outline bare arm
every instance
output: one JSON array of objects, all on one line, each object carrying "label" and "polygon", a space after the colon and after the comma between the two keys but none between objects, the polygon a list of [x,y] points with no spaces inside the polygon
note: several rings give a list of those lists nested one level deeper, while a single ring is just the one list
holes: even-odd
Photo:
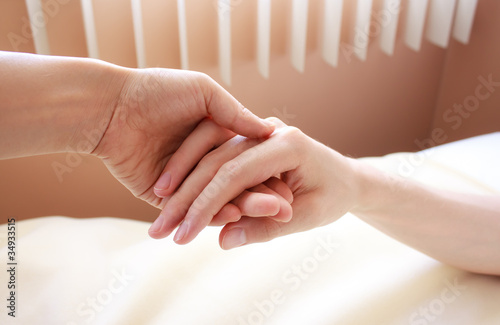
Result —
[{"label": "bare arm", "polygon": [[110,120],[120,91],[125,81],[125,69],[96,60],[46,56],[0,51],[0,159],[66,151],[76,151],[84,129],[94,130],[103,121],[99,131],[100,136],[95,138],[93,143],[88,143],[82,151],[89,153],[95,148]]},{"label": "bare arm", "polygon": [[444,262],[470,271],[500,275],[500,196],[486,196],[460,193],[431,188],[418,183],[394,176],[390,176],[364,164],[360,164],[359,177],[364,193],[363,204],[351,211],[361,219],[398,240]]},{"label": "bare arm", "polygon": [[[172,184],[167,194],[174,194],[163,210],[164,228],[156,233],[156,237],[168,235],[183,218],[182,223],[174,239],[181,245],[191,241],[210,221],[220,208],[244,190],[278,173],[293,192],[292,217],[289,222],[281,222],[267,218],[245,218],[225,226],[220,235],[220,245],[226,249],[257,242],[263,242],[281,236],[318,227],[333,222],[349,211],[380,230],[404,243],[448,264],[474,272],[500,275],[500,197],[463,194],[440,190],[384,173],[362,161],[348,158],[312,139],[298,130],[275,120],[279,127],[269,139],[261,143],[253,143],[247,140],[227,142],[203,158],[191,173],[194,164],[181,164],[175,154],[165,169],[174,172],[179,180]],[[210,136],[201,128],[194,131],[177,152],[189,152],[201,158],[205,153],[199,149],[199,141],[210,141]],[[188,213],[171,214],[180,207]]]},{"label": "bare arm", "polygon": [[[167,162],[182,142],[202,120],[211,119],[221,126],[220,133],[233,135],[238,133],[251,137],[266,137],[274,130],[274,126],[254,115],[207,75],[197,72],[169,69],[130,69],[91,59],[47,56],[0,51],[0,159],[68,151],[89,153],[101,158],[112,174],[136,196],[157,207],[163,206],[167,200],[154,195],[154,184]],[[271,209],[279,205],[279,200],[272,198]]]}]

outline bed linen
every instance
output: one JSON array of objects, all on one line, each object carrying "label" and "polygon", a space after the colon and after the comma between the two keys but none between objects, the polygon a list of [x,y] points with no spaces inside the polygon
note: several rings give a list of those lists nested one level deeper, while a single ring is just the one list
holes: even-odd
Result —
[{"label": "bed linen", "polygon": [[[414,325],[437,324],[500,324],[500,277],[472,274],[443,264],[394,240],[348,213],[335,223],[318,229],[228,251],[218,248],[218,228],[208,228],[188,246],[177,246],[171,239],[153,240],[147,236],[149,223],[111,218],[79,219],[64,217],[46,217],[17,222],[16,308],[15,318],[7,316],[9,272],[0,272],[1,303],[0,324],[246,324],[405,324]],[[417,153],[397,153],[381,157],[362,159],[378,168],[434,186],[472,193],[500,195],[500,133],[493,133],[440,146]],[[0,260],[7,271],[7,224],[0,225]]]}]

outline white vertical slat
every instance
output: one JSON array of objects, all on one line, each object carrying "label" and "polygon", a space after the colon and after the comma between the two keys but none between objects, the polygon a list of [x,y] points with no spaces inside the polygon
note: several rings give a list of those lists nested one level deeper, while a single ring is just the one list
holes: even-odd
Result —
[{"label": "white vertical slat", "polygon": [[384,0],[382,11],[384,19],[387,19],[387,21],[382,21],[381,26],[380,42],[379,44],[382,51],[389,55],[393,55],[394,49],[397,29],[398,25],[399,15],[401,7],[401,0]]},{"label": "white vertical slat", "polygon": [[372,0],[358,0],[357,3],[356,16],[353,42],[354,50],[355,55],[361,60],[364,61],[366,60],[368,44],[369,44],[369,38],[370,18],[372,6]]},{"label": "white vertical slat", "polygon": [[445,48],[448,46],[451,30],[456,2],[456,0],[431,0],[428,21],[426,37],[429,41],[438,46]]},{"label": "white vertical slat", "polygon": [[186,13],[185,8],[185,0],[177,0],[178,27],[179,31],[179,41],[181,68],[185,70],[189,69],[188,47],[187,38]]},{"label": "white vertical slat", "polygon": [[477,0],[459,0],[455,17],[453,36],[456,40],[464,44],[468,44],[473,23],[476,9],[477,5]]},{"label": "white vertical slat", "polygon": [[143,26],[142,11],[141,0],[131,0],[133,22],[135,43],[137,63],[137,68],[146,68],[146,59],[144,37]]},{"label": "white vertical slat", "polygon": [[81,0],[82,13],[83,17],[84,27],[86,39],[87,49],[88,53],[88,57],[98,59],[99,55],[96,30],[95,27],[94,16],[93,11],[92,0]]},{"label": "white vertical slat", "polygon": [[258,5],[257,48],[257,62],[259,71],[264,78],[267,79],[269,78],[270,53],[271,11],[270,0],[258,0]]},{"label": "white vertical slat", "polygon": [[219,53],[219,66],[221,77],[224,83],[230,86],[231,82],[231,22],[230,18],[231,8],[231,0],[218,0],[218,19]]},{"label": "white vertical slat", "polygon": [[41,54],[50,55],[50,50],[49,43],[46,28],[46,17],[41,5],[41,0],[26,0],[26,4],[28,13],[31,30],[32,32],[34,45],[36,53]]},{"label": "white vertical slat", "polygon": [[324,5],[324,21],[323,28],[322,51],[323,59],[329,64],[335,67],[337,66],[338,62],[342,16],[343,0],[325,0]]},{"label": "white vertical slat", "polygon": [[306,52],[307,30],[308,2],[308,0],[293,0],[292,5],[291,48],[290,57],[292,65],[295,69],[300,72],[304,72],[305,66]]},{"label": "white vertical slat", "polygon": [[427,9],[428,5],[428,0],[407,0],[407,11],[405,31],[405,42],[408,47],[416,51],[420,50],[422,39],[426,16]]}]

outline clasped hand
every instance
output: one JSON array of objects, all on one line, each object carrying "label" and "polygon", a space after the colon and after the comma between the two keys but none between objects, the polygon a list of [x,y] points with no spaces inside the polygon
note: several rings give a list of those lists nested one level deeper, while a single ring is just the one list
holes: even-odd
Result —
[{"label": "clasped hand", "polygon": [[209,225],[217,226],[224,225],[219,240],[221,248],[228,249],[251,243],[262,242],[284,235],[310,229],[333,222],[351,209],[356,203],[358,190],[352,177],[356,161],[345,157],[307,136],[297,128],[288,126],[276,118],[269,118],[276,126],[276,130],[266,139],[252,139],[227,133],[224,129],[209,119],[204,120],[186,139],[170,159],[155,186],[155,194],[164,199],[166,203],[160,215],[148,232],[154,239],[168,236],[178,226],[174,239],[178,244],[185,244],[193,240],[202,229]]}]

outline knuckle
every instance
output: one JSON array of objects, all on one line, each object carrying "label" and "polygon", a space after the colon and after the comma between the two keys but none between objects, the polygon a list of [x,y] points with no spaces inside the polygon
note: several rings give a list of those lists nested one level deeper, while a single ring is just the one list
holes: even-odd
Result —
[{"label": "knuckle", "polygon": [[304,140],[304,135],[302,131],[296,127],[290,126],[286,126],[280,133],[281,140],[290,145],[293,147],[298,148],[303,144]]},{"label": "knuckle", "polygon": [[238,103],[238,105],[240,109],[239,111],[241,115],[245,117],[246,116],[253,115],[250,110],[240,103]]},{"label": "knuckle", "polygon": [[192,73],[193,79],[194,80],[196,81],[199,86],[201,90],[205,95],[206,96],[210,98],[215,88],[216,84],[216,83],[210,76],[205,73],[201,72],[200,72],[191,71],[187,73]]},{"label": "knuckle", "polygon": [[303,135],[302,131],[298,128],[293,126],[287,126],[284,131],[283,133],[288,137],[294,140],[298,138],[303,136]]},{"label": "knuckle", "polygon": [[278,135],[279,139],[286,148],[288,152],[296,156],[304,156],[305,152],[309,149],[309,144],[307,141],[307,137],[301,130],[296,127],[290,126],[286,126]]},{"label": "knuckle", "polygon": [[273,123],[279,127],[285,127],[287,126],[286,123],[285,123],[277,117],[271,116],[273,117],[269,117],[265,119]]},{"label": "knuckle", "polygon": [[242,170],[242,166],[240,162],[236,159],[234,159],[225,163],[224,163],[220,169],[220,171],[225,178],[231,180],[238,178],[241,174]]},{"label": "knuckle", "polygon": [[236,124],[239,120],[248,118],[249,117],[252,115],[251,111],[239,102],[237,102],[237,108],[232,114],[231,119],[231,123],[232,125]]},{"label": "knuckle", "polygon": [[209,84],[215,81],[207,74],[202,72],[193,72],[200,81],[200,82],[204,83]]}]

